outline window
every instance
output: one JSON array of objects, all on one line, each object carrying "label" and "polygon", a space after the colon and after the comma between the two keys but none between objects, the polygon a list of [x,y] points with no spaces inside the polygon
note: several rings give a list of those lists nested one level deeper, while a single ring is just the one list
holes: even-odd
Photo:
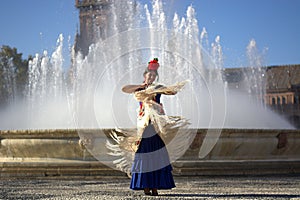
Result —
[{"label": "window", "polygon": [[299,96],[294,96],[294,102],[295,104],[299,104]]},{"label": "window", "polygon": [[274,105],[276,104],[276,101],[274,97],[272,97],[272,101],[271,104]]},{"label": "window", "polygon": [[282,104],[286,104],[286,98],[284,97],[282,97]]},{"label": "window", "polygon": [[280,97],[277,97],[277,104],[280,104]]}]

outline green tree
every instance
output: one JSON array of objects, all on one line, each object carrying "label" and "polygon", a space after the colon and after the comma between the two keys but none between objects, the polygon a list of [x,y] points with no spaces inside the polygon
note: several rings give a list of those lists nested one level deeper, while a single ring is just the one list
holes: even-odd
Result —
[{"label": "green tree", "polygon": [[23,97],[26,86],[28,74],[28,63],[29,57],[26,61],[22,59],[22,53],[18,53],[16,48],[12,48],[8,46],[2,45],[0,53],[0,106],[4,106],[14,101],[19,97]]}]

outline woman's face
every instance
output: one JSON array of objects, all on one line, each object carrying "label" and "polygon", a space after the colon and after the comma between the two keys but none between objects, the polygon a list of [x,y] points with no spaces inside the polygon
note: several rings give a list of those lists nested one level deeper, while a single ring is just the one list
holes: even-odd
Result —
[{"label": "woman's face", "polygon": [[155,71],[151,71],[147,72],[144,76],[145,78],[145,83],[149,85],[153,83],[154,82],[156,78],[156,74]]}]

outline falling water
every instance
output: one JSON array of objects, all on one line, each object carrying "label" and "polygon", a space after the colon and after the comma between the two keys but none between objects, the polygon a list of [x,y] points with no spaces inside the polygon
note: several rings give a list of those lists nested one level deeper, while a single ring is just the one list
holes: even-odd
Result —
[{"label": "falling water", "polygon": [[[175,12],[172,23],[168,22],[161,0],[154,0],[151,6],[137,4],[133,9],[133,1],[119,1],[112,5],[112,16],[110,25],[105,33],[112,37],[103,38],[90,46],[88,55],[84,57],[79,53],[71,52],[72,61],[71,66],[67,70],[63,68],[64,59],[62,51],[64,38],[60,34],[56,49],[50,57],[46,51],[41,55],[37,54],[29,64],[29,81],[27,89],[27,98],[16,107],[15,113],[1,112],[1,119],[3,115],[7,119],[0,122],[1,129],[45,129],[68,128],[88,128],[135,127],[136,103],[132,96],[121,93],[121,87],[126,84],[137,84],[143,81],[142,73],[148,61],[154,57],[158,57],[161,65],[159,69],[159,81],[167,85],[186,80],[190,80],[183,91],[174,96],[164,96],[163,101],[167,114],[184,116],[192,121],[191,127],[202,128],[293,128],[289,124],[273,113],[265,108],[257,107],[257,103],[251,100],[239,90],[229,90],[227,82],[223,80],[223,56],[220,36],[216,37],[212,45],[208,46],[208,34],[204,27],[200,33],[193,6],[188,6],[185,17],[180,18]],[[258,67],[261,63],[250,64],[255,79],[247,78],[247,84],[252,86],[246,90],[251,92],[254,80],[256,92],[262,97],[264,93],[257,84],[263,84],[263,73]],[[256,45],[249,45],[249,55],[253,55],[253,49]],[[18,124],[13,120],[18,118]],[[257,69],[261,76],[257,76]]]},{"label": "falling water", "polygon": [[265,66],[263,62],[263,58],[262,56],[263,54],[259,52],[256,43],[255,39],[251,39],[247,47],[247,55],[249,64],[249,68],[251,71],[246,74],[246,80],[248,83],[248,93],[252,95],[256,95],[257,101],[261,102],[263,106],[263,100],[265,95],[266,87],[265,79],[266,69],[262,67]]},{"label": "falling water", "polygon": [[[7,94],[10,100],[10,102],[9,103],[14,106],[15,105],[18,94],[17,95],[16,79],[16,75],[15,70],[16,72],[16,68],[14,65],[12,58],[11,58],[7,60],[7,67],[4,67],[3,70],[3,83],[2,87],[7,88],[8,88],[8,94]],[[2,65],[3,66],[5,66],[4,62]]]}]

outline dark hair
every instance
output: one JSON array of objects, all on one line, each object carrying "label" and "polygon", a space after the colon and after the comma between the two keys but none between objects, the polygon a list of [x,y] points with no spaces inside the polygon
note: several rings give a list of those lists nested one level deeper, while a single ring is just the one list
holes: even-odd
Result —
[{"label": "dark hair", "polygon": [[157,77],[157,80],[159,80],[159,75],[157,70],[149,70],[149,68],[147,67],[144,72],[143,75],[144,76],[149,72],[154,71]]}]

